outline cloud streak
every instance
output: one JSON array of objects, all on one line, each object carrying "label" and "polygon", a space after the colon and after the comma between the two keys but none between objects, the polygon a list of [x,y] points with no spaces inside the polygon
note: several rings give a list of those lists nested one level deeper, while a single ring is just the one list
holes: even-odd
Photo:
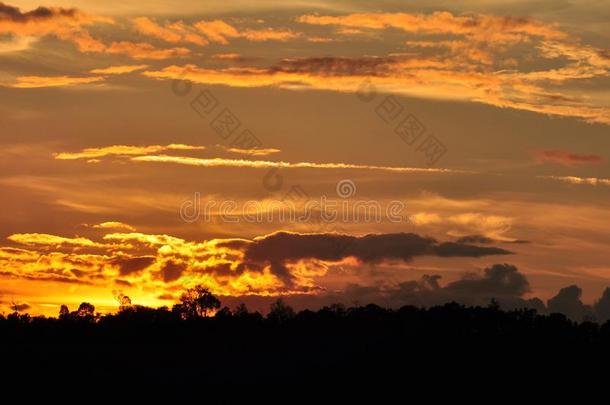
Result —
[{"label": "cloud streak", "polygon": [[561,150],[543,150],[535,153],[535,160],[542,163],[547,162],[556,163],[565,166],[588,165],[601,163],[603,160],[600,155],[588,154],[578,154]]},{"label": "cloud streak", "polygon": [[169,163],[200,167],[229,167],[252,168],[256,169],[265,168],[308,169],[341,169],[364,170],[375,170],[402,173],[467,173],[463,171],[440,168],[424,168],[384,166],[338,163],[292,162],[259,160],[236,159],[216,158],[204,158],[186,157],[161,155],[134,156],[131,160],[136,162]]},{"label": "cloud streak", "polygon": [[216,20],[208,21],[202,20],[194,24],[194,28],[207,37],[209,41],[224,45],[228,44],[230,39],[242,38],[254,42],[278,41],[283,42],[300,37],[300,34],[287,29],[276,29],[272,28],[258,29],[248,29],[240,30],[234,26],[222,20]]},{"label": "cloud streak", "polygon": [[273,28],[255,29],[240,29],[233,25],[221,19],[211,20],[210,21],[202,20],[190,25],[181,20],[161,24],[148,17],[137,17],[132,20],[134,28],[138,33],[169,43],[188,43],[200,46],[207,46],[210,42],[223,45],[228,45],[230,40],[235,39],[244,39],[248,41],[257,42],[278,41],[283,42],[294,39],[299,38],[301,35],[288,29],[277,29]]},{"label": "cloud streak", "polygon": [[183,21],[178,21],[173,23],[169,23],[162,26],[150,18],[146,17],[139,17],[133,19],[134,28],[140,33],[158,39],[171,43],[189,43],[201,46],[206,46],[209,42],[205,38],[197,34],[194,29],[188,26]]},{"label": "cloud streak", "polygon": [[340,16],[328,16],[304,15],[297,18],[300,23],[315,25],[328,25],[359,29],[370,29],[377,30],[393,28],[411,33],[444,34],[462,35],[481,40],[501,42],[520,42],[526,40],[526,37],[535,36],[547,39],[564,39],[567,35],[555,27],[530,19],[521,17],[482,15],[455,15],[445,11],[428,14],[389,13],[359,13]]},{"label": "cloud streak", "polygon": [[131,73],[135,72],[139,70],[143,70],[149,67],[148,65],[119,65],[117,66],[110,66],[106,68],[99,68],[91,70],[90,73],[94,74],[107,75],[118,75]]},{"label": "cloud streak", "polygon": [[115,145],[97,148],[89,148],[83,149],[77,152],[64,152],[55,154],[54,158],[59,160],[95,159],[110,156],[124,156],[143,155],[171,150],[202,150],[207,149],[203,146],[197,146],[181,144],[170,144],[168,145],[155,145],[141,146],[119,145]]},{"label": "cloud streak", "polygon": [[136,229],[132,226],[121,222],[115,221],[107,221],[109,222],[105,222],[98,224],[93,225],[92,228],[101,229],[113,229],[117,230],[134,231],[135,233]]},{"label": "cloud streak", "polygon": [[610,186],[610,179],[590,177],[589,178],[573,176],[538,176],[538,178],[547,179],[558,181],[571,184],[578,185],[587,185],[598,186],[596,185]]},{"label": "cloud streak", "polygon": [[137,60],[149,59],[154,60],[160,60],[183,57],[192,53],[189,49],[183,47],[167,48],[158,48],[148,43],[142,42],[121,41],[117,42],[114,42],[100,50],[100,52],[118,55],[126,55]]},{"label": "cloud streak", "polygon": [[104,78],[100,76],[86,77],[55,76],[54,76],[18,76],[15,83],[8,86],[10,87],[24,89],[44,88],[53,87],[66,87],[98,83],[104,81]]},{"label": "cloud streak", "polygon": [[276,148],[251,148],[247,149],[232,147],[225,147],[221,145],[216,145],[227,152],[244,155],[255,156],[266,156],[277,153],[281,152],[281,150]]}]

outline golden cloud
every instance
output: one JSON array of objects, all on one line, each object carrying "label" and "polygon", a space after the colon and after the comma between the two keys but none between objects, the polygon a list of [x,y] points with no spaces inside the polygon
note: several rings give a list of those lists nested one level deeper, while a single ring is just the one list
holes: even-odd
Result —
[{"label": "golden cloud", "polygon": [[[418,256],[430,255],[442,257],[475,257],[510,254],[505,250],[493,247],[481,247],[453,242],[441,242],[414,234],[374,234],[363,236],[353,236],[337,234],[306,234],[277,232],[252,239],[214,239],[200,242],[190,241],[168,235],[159,235],[139,233],[116,233],[104,235],[102,243],[81,237],[69,238],[45,234],[19,234],[10,236],[8,240],[27,245],[29,249],[0,247],[0,276],[31,280],[89,284],[109,287],[118,281],[122,285],[136,285],[153,296],[158,296],[196,285],[204,285],[219,295],[279,295],[297,293],[315,293],[320,290],[315,280],[327,274],[328,266],[324,263],[335,263],[351,257],[358,263],[374,263],[382,261],[409,261]],[[78,251],[62,251],[57,249],[65,246],[78,248]],[[94,253],[88,250],[99,250]]]},{"label": "golden cloud", "polygon": [[500,42],[505,43],[526,41],[528,37],[533,36],[549,39],[563,39],[568,36],[554,26],[545,24],[528,18],[505,16],[481,15],[454,15],[449,12],[434,12],[430,14],[387,13],[359,13],[340,16],[328,16],[304,15],[297,18],[297,22],[315,25],[328,25],[359,29],[372,29],[376,30],[389,28],[393,28],[412,33],[461,35],[492,42]]},{"label": "golden cloud", "polygon": [[115,75],[126,74],[134,72],[139,70],[143,70],[149,67],[148,65],[120,65],[118,66],[110,66],[106,68],[100,68],[91,70],[90,73],[94,74],[109,75]]},{"label": "golden cloud", "polygon": [[242,56],[236,53],[223,53],[221,54],[216,54],[212,56],[213,59],[229,61],[241,61],[243,60]]},{"label": "golden cloud", "polygon": [[98,229],[120,229],[128,231],[136,231],[136,229],[132,226],[121,222],[115,221],[107,221],[109,222],[105,222],[98,224],[93,225],[92,227]]},{"label": "golden cloud", "polygon": [[167,42],[174,43],[186,42],[201,46],[207,45],[208,41],[203,37],[194,32],[194,29],[189,27],[181,21],[179,21],[161,26],[153,20],[147,17],[138,17],[133,20],[134,27],[139,33],[153,37]]},{"label": "golden cloud", "polygon": [[345,169],[376,170],[392,172],[411,173],[464,173],[463,171],[440,168],[424,168],[365,165],[342,163],[330,163],[298,162],[294,163],[281,161],[250,160],[244,159],[206,158],[185,157],[161,155],[149,155],[145,156],[139,156],[131,158],[132,161],[141,162],[170,163],[201,167],[230,167],[253,168],[273,168],[296,169]]},{"label": "golden cloud", "polygon": [[280,152],[280,149],[270,148],[254,148],[250,149],[232,148],[227,148],[226,151],[233,153],[254,156],[265,156],[276,153]]},{"label": "golden cloud", "polygon": [[480,213],[469,212],[455,215],[449,217],[448,222],[459,227],[452,230],[448,233],[453,236],[459,236],[461,237],[474,234],[483,235],[495,240],[508,241],[514,240],[503,236],[512,228],[513,218],[496,215],[487,215]]},{"label": "golden cloud", "polygon": [[37,42],[38,38],[29,36],[13,36],[8,39],[3,39],[0,43],[0,53],[8,53],[17,52],[29,49],[33,44]]},{"label": "golden cloud", "polygon": [[442,220],[439,214],[426,212],[419,212],[409,216],[409,221],[417,226],[423,226],[433,224],[441,223]]},{"label": "golden cloud", "polygon": [[24,13],[18,8],[0,3],[0,34],[11,34],[17,36],[40,37],[51,35],[63,40],[75,42],[81,51],[98,51],[103,49],[103,44],[93,39],[84,27],[99,24],[115,24],[111,18],[91,15],[78,10],[55,7],[41,7]]},{"label": "golden cloud", "polygon": [[580,185],[591,185],[595,186],[600,185],[610,186],[610,179],[590,177],[586,178],[585,177],[569,176],[538,176],[538,178],[555,180],[571,184]]},{"label": "golden cloud", "polygon": [[[561,91],[556,85],[569,80],[607,76],[609,71],[599,66],[588,65],[584,63],[570,64],[561,69],[533,72],[522,72],[511,70],[499,70],[477,69],[481,64],[465,65],[458,60],[412,55],[393,55],[386,57],[340,58],[307,58],[284,60],[269,68],[251,67],[234,67],[222,69],[206,69],[191,64],[183,66],[172,65],[158,71],[146,71],[142,74],[150,78],[188,80],[198,83],[225,85],[236,87],[277,87],[287,89],[329,90],[343,92],[359,92],[364,84],[380,92],[400,94],[417,97],[466,101],[483,103],[502,108],[511,108],[545,114],[578,118],[590,122],[610,124],[610,108],[571,90]],[[483,60],[485,55],[470,56],[470,60]]]},{"label": "golden cloud", "polygon": [[181,144],[170,144],[168,145],[131,146],[125,145],[115,145],[98,148],[87,148],[77,152],[71,152],[57,153],[54,155],[55,159],[62,160],[93,159],[113,155],[123,156],[144,155],[152,153],[156,153],[169,150],[204,150],[205,146],[196,146]]},{"label": "golden cloud", "polygon": [[9,87],[27,89],[35,88],[56,87],[74,86],[78,85],[89,84],[103,81],[105,79],[99,76],[89,77],[51,76],[19,76],[14,84]]},{"label": "golden cloud", "polygon": [[8,237],[8,239],[14,242],[25,245],[45,245],[58,247],[63,245],[67,246],[86,247],[104,247],[104,244],[96,243],[89,239],[81,237],[72,238],[68,238],[54,235],[37,233],[26,233],[22,234],[14,234]]},{"label": "golden cloud", "polygon": [[[160,49],[148,43],[142,42],[118,41],[107,45],[101,41],[92,37],[86,27],[98,24],[115,24],[114,20],[107,17],[90,15],[79,10],[53,7],[41,7],[28,12],[23,12],[19,9],[0,3],[0,34],[9,34],[19,37],[31,38],[28,43],[34,43],[31,39],[46,36],[53,36],[60,39],[73,42],[81,52],[120,54],[126,55],[134,59],[147,59],[160,60],[175,57],[182,57],[190,53],[189,49],[180,47],[165,49]],[[141,32],[157,38],[164,38],[169,42],[186,42],[198,44],[206,44],[205,39],[195,33],[193,29],[189,31],[180,21],[163,28],[144,16],[134,20],[137,29]]]},{"label": "golden cloud", "polygon": [[210,41],[225,45],[229,44],[229,39],[234,38],[242,38],[254,42],[277,41],[283,42],[297,38],[301,36],[300,34],[287,29],[279,29],[267,28],[258,30],[252,29],[248,29],[240,31],[232,25],[224,21],[220,20],[207,21],[203,20],[194,24],[194,28],[207,37]]},{"label": "golden cloud", "polygon": [[256,42],[273,41],[278,41],[283,42],[294,39],[299,37],[300,35],[290,30],[277,30],[270,28],[260,30],[247,30],[243,32],[242,37],[250,41]]},{"label": "golden cloud", "polygon": [[194,24],[194,26],[198,31],[206,36],[210,41],[222,44],[228,44],[227,38],[236,38],[240,36],[240,35],[236,28],[229,24],[221,20],[206,21],[202,20]]},{"label": "golden cloud", "polygon": [[181,47],[165,49],[156,48],[156,47],[148,43],[141,42],[137,43],[126,41],[122,41],[118,42],[114,42],[102,51],[109,54],[123,54],[137,60],[144,59],[162,60],[177,57],[182,57],[187,55],[191,52],[189,49]]}]

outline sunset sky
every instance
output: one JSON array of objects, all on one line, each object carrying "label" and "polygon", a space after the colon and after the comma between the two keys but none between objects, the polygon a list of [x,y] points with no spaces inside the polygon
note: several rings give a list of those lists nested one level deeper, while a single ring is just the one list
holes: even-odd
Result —
[{"label": "sunset sky", "polygon": [[[429,303],[456,298],[478,304],[495,294],[511,299],[552,298],[561,288],[574,284],[582,288],[582,300],[592,304],[610,284],[610,1],[604,0],[319,1],[72,0],[27,1],[0,4],[0,312],[9,312],[12,302],[31,313],[56,315],[62,303],[74,309],[82,300],[91,302],[101,311],[116,311],[119,289],[137,305],[172,306],[185,288],[203,284],[231,305],[243,301],[255,308],[281,296],[300,307],[315,307],[335,301],[387,304]],[[396,201],[403,203],[402,220],[356,221],[229,221],[220,215],[219,205],[229,200],[238,210],[251,200],[267,210],[280,200],[301,208],[308,200],[333,199],[341,208],[357,201],[373,202],[384,209]],[[211,218],[195,217],[194,208],[214,200]],[[345,196],[338,184],[351,188]]]}]

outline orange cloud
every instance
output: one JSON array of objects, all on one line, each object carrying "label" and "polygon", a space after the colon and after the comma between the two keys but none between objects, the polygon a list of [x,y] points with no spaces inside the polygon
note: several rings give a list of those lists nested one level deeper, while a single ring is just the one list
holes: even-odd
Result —
[{"label": "orange cloud", "polygon": [[570,166],[588,164],[597,164],[602,162],[604,160],[599,156],[590,154],[586,155],[573,153],[567,151],[557,150],[546,150],[542,151],[535,152],[535,159],[540,163],[549,162],[557,163],[566,166]]},{"label": "orange cloud", "polygon": [[247,29],[240,32],[237,28],[221,20],[206,21],[202,20],[194,24],[194,28],[207,37],[211,41],[225,45],[229,43],[229,38],[243,38],[249,41],[257,42],[274,41],[279,41],[283,42],[300,37],[300,34],[287,29],[278,29],[268,28],[259,30]]},{"label": "orange cloud", "polygon": [[297,22],[316,25],[329,25],[359,29],[380,29],[393,28],[412,33],[465,35],[470,37],[493,42],[517,42],[526,41],[527,37],[535,36],[547,39],[564,39],[567,35],[555,27],[527,18],[519,17],[484,15],[454,15],[449,12],[436,12],[429,14],[385,13],[364,13],[339,16],[327,16],[305,15],[298,17]]},{"label": "orange cloud", "polygon": [[[429,58],[413,59],[402,57],[368,57],[351,59],[345,58],[313,58],[293,59],[281,61],[278,65],[267,68],[250,67],[219,69],[218,70],[201,68],[191,64],[183,66],[171,65],[159,71],[145,71],[144,76],[161,79],[177,79],[190,80],[197,83],[222,84],[237,87],[257,87],[272,86],[301,89],[306,88],[354,92],[358,90],[365,79],[369,78],[385,90],[405,91],[408,85],[409,89],[414,89],[416,84],[423,85],[416,77],[417,69],[437,69],[450,66],[451,62],[437,60]],[[464,77],[452,80],[457,83],[463,83]],[[463,77],[469,75],[476,79],[475,74],[464,74]],[[406,69],[414,69],[413,74]]]},{"label": "orange cloud", "polygon": [[94,242],[89,239],[80,237],[72,238],[67,238],[55,235],[35,233],[27,233],[25,234],[14,234],[8,237],[8,239],[14,242],[25,245],[45,245],[58,247],[63,245],[81,247],[102,247],[106,245]]},{"label": "orange cloud", "polygon": [[103,255],[73,253],[51,252],[42,252],[35,250],[19,250],[8,248],[0,248],[0,276],[18,278],[33,281],[47,281],[61,283],[92,284],[96,279],[98,284],[105,272],[104,265],[109,258]]},{"label": "orange cloud", "polygon": [[511,241],[513,240],[504,236],[512,227],[513,219],[509,217],[496,215],[486,215],[479,213],[462,213],[448,217],[448,222],[459,227],[449,231],[448,234],[461,237],[474,234],[482,235],[496,240]]},{"label": "orange cloud", "polygon": [[221,60],[236,61],[240,61],[244,59],[239,54],[235,53],[224,53],[222,54],[216,54],[212,56],[215,59]]},{"label": "orange cloud", "polygon": [[260,30],[247,30],[243,32],[242,37],[250,41],[256,42],[273,41],[279,41],[284,42],[293,39],[297,38],[301,35],[290,30],[275,30],[271,28]]},{"label": "orange cloud", "polygon": [[[148,59],[159,60],[184,56],[190,53],[189,49],[180,47],[165,49],[159,49],[150,44],[142,42],[118,41],[108,45],[99,40],[92,37],[85,27],[100,24],[114,24],[114,20],[106,17],[90,15],[79,10],[53,7],[41,7],[28,12],[23,12],[19,9],[0,3],[0,34],[9,34],[19,37],[34,38],[46,36],[53,36],[60,39],[73,42],[81,52],[120,54],[126,55],[134,59]],[[192,29],[187,28],[181,21],[161,27],[152,20],[144,17],[133,20],[137,30],[147,35],[164,39],[168,42],[185,42],[204,45],[208,42]],[[29,43],[34,43],[30,38]]]},{"label": "orange cloud", "polygon": [[[151,78],[188,80],[198,83],[226,85],[236,87],[275,87],[290,89],[332,90],[342,92],[358,92],[365,83],[379,92],[401,94],[422,98],[443,99],[483,103],[502,108],[511,108],[545,114],[578,118],[588,122],[610,124],[610,108],[598,101],[567,89],[563,91],[549,84],[557,76],[559,82],[581,78],[600,77],[607,75],[606,71],[593,71],[585,64],[567,66],[563,69],[535,72],[477,69],[478,64],[466,68],[459,59],[436,58],[428,56],[392,55],[387,57],[340,58],[305,58],[285,60],[271,67],[234,67],[222,69],[208,69],[189,64],[184,66],[171,65],[159,71],[145,71],[144,75]],[[483,54],[470,59],[483,59]]]},{"label": "orange cloud", "polygon": [[268,148],[254,148],[250,149],[232,148],[227,148],[226,151],[233,153],[254,156],[265,156],[276,153],[280,152],[280,149]]},{"label": "orange cloud", "polygon": [[182,35],[179,34],[170,29],[163,27],[159,25],[151,19],[147,17],[139,17],[133,19],[133,23],[136,30],[141,33],[147,35],[169,42],[176,43],[182,41]]},{"label": "orange cloud", "polygon": [[161,60],[176,57],[182,57],[190,54],[190,50],[182,47],[165,49],[156,48],[156,47],[148,43],[137,43],[126,41],[122,41],[120,42],[114,42],[109,46],[104,49],[104,52],[110,54],[123,54],[135,59],[146,59]]},{"label": "orange cloud", "polygon": [[419,212],[410,216],[409,217],[409,221],[417,226],[423,226],[433,224],[441,223],[442,221],[441,216],[435,213],[423,212]]},{"label": "orange cloud", "polygon": [[78,10],[54,7],[41,7],[24,13],[18,8],[0,3],[0,34],[10,34],[18,36],[40,37],[51,35],[63,40],[75,42],[81,51],[98,51],[103,49],[103,44],[92,38],[84,27],[99,24],[113,24],[114,20],[104,17],[91,15]]},{"label": "orange cloud", "polygon": [[[610,59],[607,51],[580,44],[557,26],[522,17],[483,15],[455,15],[448,12],[436,12],[429,14],[385,13],[366,13],[337,16],[326,16],[306,15],[299,17],[297,21],[308,24],[337,26],[344,30],[356,29],[358,34],[361,29],[378,30],[391,28],[426,37],[422,39],[410,40],[405,43],[409,48],[422,48],[433,49],[441,57],[440,47],[449,50],[449,54],[444,57],[469,63],[463,70],[479,70],[487,66],[498,65],[504,68],[518,65],[521,61],[507,52],[517,45],[528,45],[541,57],[549,59],[566,58],[575,62],[561,68],[529,73],[515,72],[513,79],[520,81],[563,81],[609,75]],[[509,103],[511,107],[558,115],[567,115],[576,109],[546,108],[527,107],[527,103]],[[592,109],[581,116],[589,121],[606,122],[607,118],[585,118],[600,114]],[[451,39],[441,39],[433,36],[451,36]],[[496,67],[492,72],[503,71]],[[520,50],[519,55],[526,55],[524,51]]]},{"label": "orange cloud", "polygon": [[538,176],[538,178],[555,180],[571,184],[580,185],[591,185],[595,186],[600,185],[610,186],[610,179],[599,178],[589,177],[591,178],[586,178],[574,176]]},{"label": "orange cloud", "polygon": [[78,85],[96,83],[104,80],[104,78],[99,76],[89,77],[51,76],[21,76],[16,78],[17,82],[9,86],[12,87],[26,89],[36,88],[55,87],[75,86]]},{"label": "orange cloud", "polygon": [[271,148],[261,148],[255,147],[246,149],[233,147],[228,147],[221,145],[216,145],[216,147],[227,152],[238,154],[253,156],[265,156],[281,152],[281,149]]},{"label": "orange cloud", "polygon": [[221,20],[215,20],[207,22],[203,20],[194,24],[194,27],[200,32],[206,36],[210,41],[222,44],[228,44],[227,38],[236,38],[240,36],[240,35],[236,28],[229,24]]},{"label": "orange cloud", "polygon": [[543,41],[538,47],[542,54],[546,58],[553,59],[565,57],[580,64],[588,65],[592,67],[599,68],[598,72],[607,72],[607,69],[610,68],[610,55],[607,50],[598,49],[593,47],[581,44],[555,41]]},{"label": "orange cloud", "polygon": [[479,63],[483,65],[491,65],[495,62],[497,58],[496,56],[497,50],[492,47],[465,40],[449,40],[441,41],[420,40],[416,41],[408,41],[404,43],[410,48],[436,49],[438,55],[438,48],[445,48],[449,50],[451,56],[469,62]]},{"label": "orange cloud", "polygon": [[130,231],[137,231],[134,227],[124,223],[115,221],[110,221],[94,225],[91,227],[98,229],[120,229]]},{"label": "orange cloud", "polygon": [[139,33],[153,37],[167,42],[174,43],[185,42],[197,45],[204,46],[208,44],[208,41],[200,35],[196,34],[192,29],[180,21],[168,24],[162,26],[158,24],[153,20],[147,17],[138,17],[133,20],[134,27]]},{"label": "orange cloud", "polygon": [[11,38],[2,40],[0,43],[0,54],[3,53],[19,52],[30,48],[33,44],[37,42],[38,38],[29,36],[12,36]]},{"label": "orange cloud", "polygon": [[[475,257],[510,254],[506,250],[493,247],[481,247],[452,242],[441,242],[414,234],[372,234],[360,237],[333,233],[307,234],[277,232],[252,239],[215,239],[199,242],[186,240],[172,236],[137,233],[116,233],[104,235],[103,240],[112,244],[97,242],[84,238],[68,238],[44,234],[22,234],[9,236],[10,241],[28,245],[28,249],[0,247],[0,276],[36,281],[87,284],[108,288],[115,284],[135,286],[150,296],[166,295],[196,285],[203,285],[211,289],[213,293],[224,296],[237,295],[258,295],[262,296],[311,293],[321,291],[316,280],[327,273],[328,267],[325,263],[336,263],[351,257],[358,263],[375,263],[383,261],[409,261],[418,256],[429,255],[444,257]],[[57,250],[64,247],[78,248],[78,252]],[[87,250],[99,250],[95,254]]]},{"label": "orange cloud", "polygon": [[87,148],[77,152],[71,152],[57,153],[54,155],[55,159],[62,160],[93,159],[113,155],[123,156],[144,155],[152,153],[156,153],[169,150],[204,150],[205,146],[196,146],[180,144],[170,144],[168,145],[131,146],[125,145],[115,145],[98,148]]},{"label": "orange cloud", "polygon": [[118,66],[110,66],[106,68],[100,68],[91,70],[90,73],[94,74],[111,75],[115,75],[131,73],[136,71],[141,70],[148,68],[148,65],[122,65]]},{"label": "orange cloud", "polygon": [[293,168],[330,169],[348,169],[377,170],[393,172],[432,173],[463,173],[463,171],[437,168],[425,168],[397,167],[366,165],[339,163],[326,163],[300,162],[294,163],[279,161],[249,160],[241,159],[205,158],[184,157],[161,155],[151,155],[149,156],[139,156],[131,158],[132,161],[141,162],[170,163],[202,167],[233,167],[256,168],[284,168],[288,169]]}]

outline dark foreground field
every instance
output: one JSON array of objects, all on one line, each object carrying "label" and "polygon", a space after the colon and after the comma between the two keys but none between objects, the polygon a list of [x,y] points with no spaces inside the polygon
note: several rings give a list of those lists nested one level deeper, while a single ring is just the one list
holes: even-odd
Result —
[{"label": "dark foreground field", "polygon": [[120,381],[124,379],[157,387],[198,387],[205,384],[272,384],[308,383],[357,384],[398,382],[412,387],[420,381],[454,380],[464,378],[495,380],[501,374],[536,381],[549,373],[567,374],[596,363],[604,365],[610,342],[610,324],[575,323],[558,314],[540,316],[531,310],[504,312],[494,306],[469,308],[454,303],[428,309],[406,307],[396,310],[383,309],[373,305],[349,309],[339,306],[294,314],[289,308],[278,308],[266,318],[257,313],[222,310],[214,317],[182,318],[170,310],[139,307],[126,308],[114,315],[99,316],[73,313],[60,318],[35,318],[15,314],[0,318],[0,343],[3,369],[7,376],[3,381],[14,380],[71,382]]}]

